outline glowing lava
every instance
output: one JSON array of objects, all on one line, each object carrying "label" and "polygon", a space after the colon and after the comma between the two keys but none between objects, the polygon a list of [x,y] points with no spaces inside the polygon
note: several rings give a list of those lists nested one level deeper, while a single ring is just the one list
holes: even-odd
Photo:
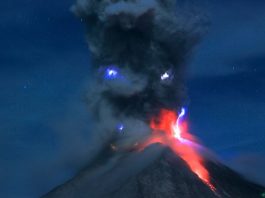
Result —
[{"label": "glowing lava", "polygon": [[185,110],[186,109],[182,108],[181,113],[177,116],[175,112],[170,110],[164,109],[161,110],[160,114],[157,118],[153,118],[150,123],[150,126],[153,131],[151,137],[141,145],[140,149],[145,149],[148,145],[156,143],[160,143],[164,145],[168,146],[179,156],[184,160],[192,171],[213,191],[215,191],[215,187],[211,184],[209,172],[208,171],[203,164],[203,159],[196,150],[194,146],[197,139],[188,132],[187,122],[181,120],[185,115]]}]

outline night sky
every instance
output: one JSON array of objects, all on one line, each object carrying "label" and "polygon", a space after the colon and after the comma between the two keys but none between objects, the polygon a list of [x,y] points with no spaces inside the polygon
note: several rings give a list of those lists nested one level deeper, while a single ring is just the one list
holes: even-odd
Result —
[{"label": "night sky", "polygon": [[[38,197],[57,185],[62,183],[73,176],[85,163],[88,154],[89,136],[91,125],[84,101],[85,94],[90,77],[90,60],[83,27],[81,23],[70,11],[72,0],[59,1],[43,0],[15,0],[1,2],[0,33],[0,89],[0,197],[11,198],[31,198]],[[244,173],[257,181],[265,183],[265,105],[265,1],[259,0],[236,0],[230,1],[211,1],[203,6],[211,21],[211,25],[208,33],[201,44],[195,49],[188,72],[189,76],[187,84],[189,97],[189,115],[191,131],[209,148],[215,152],[225,163]]]}]

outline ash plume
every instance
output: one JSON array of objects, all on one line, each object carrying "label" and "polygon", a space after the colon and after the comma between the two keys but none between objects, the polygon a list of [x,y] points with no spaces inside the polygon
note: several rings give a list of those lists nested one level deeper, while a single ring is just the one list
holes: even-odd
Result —
[{"label": "ash plume", "polygon": [[[161,108],[177,110],[186,103],[186,98],[184,81],[185,77],[185,67],[190,54],[193,48],[198,42],[204,33],[207,26],[207,20],[192,9],[187,9],[186,4],[182,1],[170,0],[77,0],[76,4],[71,8],[86,26],[86,34],[88,43],[92,58],[94,76],[87,97],[87,101],[90,112],[93,116],[96,127],[95,133],[99,140],[102,144],[115,140],[118,148],[126,148],[133,145],[150,133],[150,129],[148,125],[150,118],[158,113]],[[122,134],[119,126],[122,124]]]}]

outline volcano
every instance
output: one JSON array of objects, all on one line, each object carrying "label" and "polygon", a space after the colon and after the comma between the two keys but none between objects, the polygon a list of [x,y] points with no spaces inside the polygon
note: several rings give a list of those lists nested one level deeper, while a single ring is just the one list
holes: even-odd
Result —
[{"label": "volcano", "polygon": [[208,198],[212,197],[237,198],[253,198],[263,196],[264,188],[250,182],[209,155],[201,152],[203,148],[189,130],[187,121],[185,120],[187,101],[185,84],[186,74],[186,66],[190,59],[194,48],[208,30],[208,21],[190,2],[175,0],[77,0],[72,9],[86,27],[86,35],[91,58],[91,82],[86,101],[93,125],[91,132],[96,137],[91,143],[92,148],[100,147],[99,151],[91,153],[96,156],[86,167],[72,179],[49,193],[42,198],[191,198],[195,197]]},{"label": "volcano", "polygon": [[248,181],[240,175],[226,166],[220,163],[216,160],[204,158],[205,165],[211,176],[211,181],[215,188],[215,192],[211,189],[192,172],[184,160],[183,160],[168,148],[157,143],[146,148],[144,151],[138,152],[133,151],[120,153],[105,149],[98,158],[75,177],[69,181],[53,190],[41,198],[191,198],[195,197],[204,198],[255,198],[262,197],[265,188],[261,186]]}]

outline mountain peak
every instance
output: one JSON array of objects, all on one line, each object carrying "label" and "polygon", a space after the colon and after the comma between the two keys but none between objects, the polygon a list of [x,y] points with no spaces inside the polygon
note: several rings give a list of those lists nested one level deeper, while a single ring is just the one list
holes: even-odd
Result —
[{"label": "mountain peak", "polygon": [[205,159],[205,165],[211,176],[211,180],[216,188],[215,192],[199,179],[197,175],[193,173],[184,161],[168,148],[158,145],[153,145],[140,152],[134,152],[118,153],[110,155],[108,161],[85,169],[79,173],[76,177],[55,189],[42,198],[126,198],[191,198],[195,197],[202,198],[213,198],[217,197],[228,198],[259,198],[265,190],[265,188],[250,182],[246,180],[238,174],[226,166],[214,160]]}]

